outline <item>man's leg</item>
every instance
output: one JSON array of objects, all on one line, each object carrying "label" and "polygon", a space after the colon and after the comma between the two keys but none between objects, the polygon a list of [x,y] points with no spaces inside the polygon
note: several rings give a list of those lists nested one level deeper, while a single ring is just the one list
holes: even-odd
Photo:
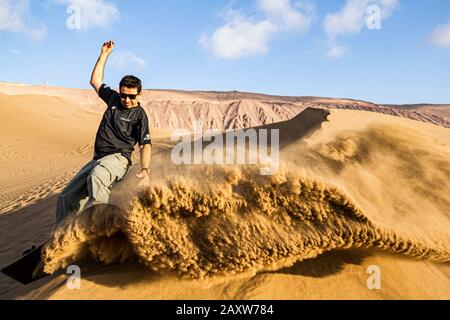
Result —
[{"label": "man's leg", "polygon": [[67,217],[73,214],[82,209],[83,202],[87,201],[88,194],[87,189],[87,178],[94,167],[97,161],[96,160],[92,160],[83,167],[64,189],[57,199],[56,223],[57,225]]},{"label": "man's leg", "polygon": [[95,166],[88,176],[87,181],[87,187],[89,196],[89,200],[85,208],[100,203],[108,203],[110,193],[110,189],[114,183],[122,179],[127,172],[128,166],[128,159],[120,154],[113,154],[98,160]]}]

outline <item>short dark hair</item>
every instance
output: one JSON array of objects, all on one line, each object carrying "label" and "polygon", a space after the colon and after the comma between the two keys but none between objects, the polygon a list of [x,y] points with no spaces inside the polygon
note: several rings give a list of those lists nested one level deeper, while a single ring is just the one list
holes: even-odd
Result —
[{"label": "short dark hair", "polygon": [[123,77],[121,81],[120,82],[120,88],[124,87],[131,88],[137,88],[139,94],[142,90],[142,84],[140,79],[136,77],[131,75],[126,75],[128,76]]}]

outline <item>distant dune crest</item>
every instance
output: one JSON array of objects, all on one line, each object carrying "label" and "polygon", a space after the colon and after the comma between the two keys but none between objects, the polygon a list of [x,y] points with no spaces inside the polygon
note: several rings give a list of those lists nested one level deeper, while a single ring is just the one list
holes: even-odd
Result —
[{"label": "distant dune crest", "polygon": [[[450,128],[450,105],[431,105],[427,104],[411,105],[383,105],[351,99],[314,97],[291,97],[233,91],[228,92],[206,91],[157,90],[144,90],[141,102],[149,117],[149,121],[154,128],[172,131],[178,129],[185,129],[193,131],[196,121],[203,121],[205,130],[221,130],[247,128],[277,122],[289,120],[306,108],[344,109],[369,111],[387,114],[433,124],[444,127]],[[70,89],[65,88],[16,84],[0,83],[0,93],[11,95],[33,94],[57,96],[89,108],[96,112],[102,112],[105,107],[103,102],[98,98],[92,90]]]}]

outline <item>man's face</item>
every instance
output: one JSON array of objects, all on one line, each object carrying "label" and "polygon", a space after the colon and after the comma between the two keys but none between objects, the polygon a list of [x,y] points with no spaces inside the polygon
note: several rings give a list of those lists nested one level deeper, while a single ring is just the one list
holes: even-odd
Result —
[{"label": "man's face", "polygon": [[121,101],[123,106],[127,108],[131,108],[139,106],[138,105],[139,100],[140,96],[140,93],[138,93],[138,88],[121,87],[120,90]]}]

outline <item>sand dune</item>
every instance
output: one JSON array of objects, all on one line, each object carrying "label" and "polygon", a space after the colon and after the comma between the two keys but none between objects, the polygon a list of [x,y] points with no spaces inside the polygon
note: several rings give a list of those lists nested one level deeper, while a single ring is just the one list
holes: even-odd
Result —
[{"label": "sand dune", "polygon": [[[136,190],[133,174],[115,187],[111,201],[126,209],[127,216],[114,212],[73,217],[54,233],[45,253],[46,271],[56,274],[27,287],[22,287],[0,276],[0,296],[7,298],[84,299],[187,299],[333,299],[450,299],[450,199],[448,195],[450,176],[450,130],[444,127],[385,114],[365,111],[309,108],[298,114],[284,105],[286,120],[268,125],[256,117],[253,125],[257,130],[280,128],[281,146],[281,169],[275,176],[260,176],[258,166],[175,165],[169,160],[173,142],[166,138],[156,139],[152,165],[152,183],[148,190]],[[51,192],[36,195],[38,201],[24,202],[17,208],[8,207],[0,217],[2,227],[0,265],[5,265],[16,258],[32,243],[45,241],[52,233],[57,188],[60,175],[69,175],[67,165],[69,159],[80,166],[90,157],[89,148],[98,115],[89,105],[84,109],[75,104],[73,114],[68,101],[53,97],[11,97],[2,95],[0,99],[5,124],[20,122],[5,106],[36,106],[51,105],[43,115],[39,112],[21,125],[5,127],[2,137],[17,137],[22,144],[11,143],[5,153],[17,152],[16,161],[8,160],[10,168],[33,160],[19,157],[35,145],[34,157],[48,162],[46,154],[56,155],[62,159],[40,170],[56,180],[48,188]],[[65,285],[64,267],[72,263],[82,264],[83,277],[81,290],[69,290]],[[373,291],[367,288],[367,267],[377,265],[382,273],[382,289]],[[198,113],[180,116],[183,127],[207,112],[207,104],[199,100]],[[238,127],[249,119],[233,122],[243,112],[237,105],[229,126]],[[5,182],[13,181],[15,176],[4,171]],[[26,132],[26,128],[33,128],[32,134]]]},{"label": "sand dune", "polygon": [[[99,115],[60,98],[31,95],[27,96],[9,96],[0,94],[0,132],[2,141],[0,145],[0,157],[2,165],[0,171],[0,212],[5,212],[28,203],[45,195],[52,189],[55,183],[61,188],[68,180],[67,172],[74,172],[81,162],[87,158],[88,147],[92,144],[92,140],[95,136],[95,130],[100,119]],[[48,178],[59,176],[52,184]]]},{"label": "sand dune", "polygon": [[[306,108],[344,109],[369,111],[388,114],[450,128],[450,105],[431,105],[427,104],[409,105],[384,105],[351,99],[314,97],[290,97],[232,91],[234,92],[184,91],[178,90],[144,90],[141,102],[150,118],[151,125],[156,128],[172,131],[178,129],[194,130],[197,122],[201,121],[203,130],[212,129],[220,130],[246,128],[288,120]],[[104,108],[103,103],[97,98],[92,90],[71,89],[55,87],[24,85],[13,85],[5,83],[0,83],[0,93],[11,95],[35,94],[60,97],[88,108],[96,112],[101,112]]]}]

